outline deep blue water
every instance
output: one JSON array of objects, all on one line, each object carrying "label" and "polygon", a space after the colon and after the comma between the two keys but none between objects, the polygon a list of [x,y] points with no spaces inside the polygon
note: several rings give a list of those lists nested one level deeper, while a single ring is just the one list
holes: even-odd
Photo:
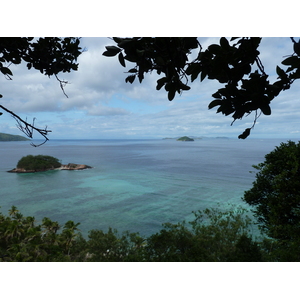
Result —
[{"label": "deep blue water", "polygon": [[[26,216],[35,216],[37,221],[41,221],[44,216],[63,224],[69,220],[82,223],[79,227],[85,237],[90,229],[99,229],[106,230],[110,227],[123,231],[139,232],[144,236],[160,231],[162,223],[191,220],[193,216],[192,211],[216,206],[220,203],[225,206],[229,203],[246,205],[241,200],[244,191],[250,188],[255,178],[252,165],[264,161],[264,156],[285,140],[265,139],[249,139],[245,140],[229,139],[203,139],[192,142],[179,142],[175,140],[51,140],[41,147],[34,148],[27,142],[0,142],[0,204],[2,213],[6,214],[13,204]],[[17,174],[5,172],[15,167],[19,159],[28,154],[36,155],[41,154],[57,157],[65,164],[70,162],[90,165],[94,168],[80,171],[53,171],[30,174]]]}]

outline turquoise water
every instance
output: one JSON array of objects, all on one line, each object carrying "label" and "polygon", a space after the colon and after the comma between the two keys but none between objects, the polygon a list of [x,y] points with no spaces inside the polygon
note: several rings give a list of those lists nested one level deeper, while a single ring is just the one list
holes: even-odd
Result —
[{"label": "turquoise water", "polygon": [[[234,139],[203,139],[192,142],[178,142],[174,140],[51,140],[41,147],[34,148],[27,142],[1,142],[0,147],[0,204],[2,213],[6,214],[13,204],[25,215],[33,215],[40,222],[44,216],[62,224],[69,220],[82,223],[79,227],[85,237],[90,229],[101,229],[106,230],[110,227],[123,231],[139,232],[143,235],[149,235],[161,229],[161,224],[165,222],[176,222],[192,219],[192,211],[229,203],[246,205],[240,200],[244,191],[250,188],[255,176],[251,166],[263,161],[265,155],[285,140],[259,140],[251,139],[243,141]],[[93,166],[94,168],[80,171],[53,171],[29,174],[21,174],[7,173],[6,171],[14,168],[21,157],[30,154],[35,155],[40,154],[51,155],[60,159],[62,163],[79,163]]]}]

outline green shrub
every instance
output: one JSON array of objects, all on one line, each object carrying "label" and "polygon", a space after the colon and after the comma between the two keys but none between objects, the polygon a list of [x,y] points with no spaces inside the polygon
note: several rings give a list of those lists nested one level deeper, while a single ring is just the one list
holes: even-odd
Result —
[{"label": "green shrub", "polygon": [[165,223],[161,231],[146,238],[141,237],[138,233],[131,233],[127,231],[121,234],[110,228],[105,233],[101,230],[90,230],[87,240],[79,233],[78,224],[68,220],[63,227],[48,218],[44,218],[40,224],[36,224],[34,217],[25,217],[13,206],[9,212],[9,217],[3,216],[0,212],[0,261],[16,261],[21,262],[25,261],[36,262],[64,261],[119,262],[189,262],[198,261],[209,262],[216,261],[220,262],[233,261],[262,261],[262,256],[273,261],[277,259],[271,249],[272,245],[266,241],[262,251],[261,243],[252,240],[249,227],[250,221],[243,210],[232,210],[224,212],[220,210],[212,209],[195,212],[195,220],[189,223],[181,222],[177,224]]}]

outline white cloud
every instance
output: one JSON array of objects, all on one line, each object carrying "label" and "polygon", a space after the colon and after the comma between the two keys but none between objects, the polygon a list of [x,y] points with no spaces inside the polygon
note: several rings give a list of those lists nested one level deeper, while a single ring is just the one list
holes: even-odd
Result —
[{"label": "white cloud", "polygon": [[[11,67],[14,74],[12,81],[8,81],[4,77],[0,77],[2,99],[1,104],[13,111],[29,118],[37,117],[41,127],[47,124],[52,131],[51,138],[63,138],[146,137],[164,137],[184,134],[198,136],[204,135],[213,136],[224,135],[236,137],[246,128],[252,126],[253,116],[238,120],[231,126],[232,118],[216,113],[216,109],[208,110],[208,104],[213,100],[211,96],[222,85],[215,82],[206,80],[201,83],[199,79],[195,80],[190,91],[183,92],[181,96],[177,95],[171,103],[167,100],[167,92],[163,89],[157,92],[156,87],[157,74],[146,75],[144,82],[140,84],[137,80],[133,84],[125,83],[126,72],[130,66],[123,68],[116,57],[110,58],[102,55],[106,45],[113,45],[112,41],[107,38],[82,38],[82,47],[87,47],[87,51],[79,57],[79,71],[60,75],[60,79],[69,81],[65,88],[68,98],[63,93],[56,78],[49,78],[34,70],[28,71],[25,65]],[[289,136],[298,136],[300,104],[298,100],[300,89],[297,81],[290,90],[284,92],[271,103],[272,111],[272,116],[261,116],[253,131],[253,137],[264,135],[278,134]],[[265,38],[261,46],[261,59],[265,67],[266,72],[271,72],[270,81],[276,80],[275,67],[280,63],[284,56],[292,53],[292,46],[289,38]],[[0,131],[10,133],[18,134],[17,129],[10,129],[15,123],[13,119],[4,114],[0,119]],[[201,43],[204,49],[211,43],[218,43],[219,38],[200,38]]]},{"label": "white cloud", "polygon": [[86,109],[87,110],[87,114],[93,116],[109,116],[122,115],[126,115],[131,113],[127,111],[126,110],[121,108],[107,107],[100,105],[96,105],[98,106],[93,106]]}]

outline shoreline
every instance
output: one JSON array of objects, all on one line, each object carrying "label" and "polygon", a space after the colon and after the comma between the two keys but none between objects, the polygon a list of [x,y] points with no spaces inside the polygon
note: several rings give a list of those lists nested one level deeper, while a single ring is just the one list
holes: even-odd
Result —
[{"label": "shoreline", "polygon": [[70,164],[64,165],[63,164],[58,168],[51,168],[43,170],[28,170],[21,168],[15,168],[6,172],[13,173],[33,173],[50,171],[55,170],[81,170],[93,168],[91,166],[80,164],[68,163]]}]

